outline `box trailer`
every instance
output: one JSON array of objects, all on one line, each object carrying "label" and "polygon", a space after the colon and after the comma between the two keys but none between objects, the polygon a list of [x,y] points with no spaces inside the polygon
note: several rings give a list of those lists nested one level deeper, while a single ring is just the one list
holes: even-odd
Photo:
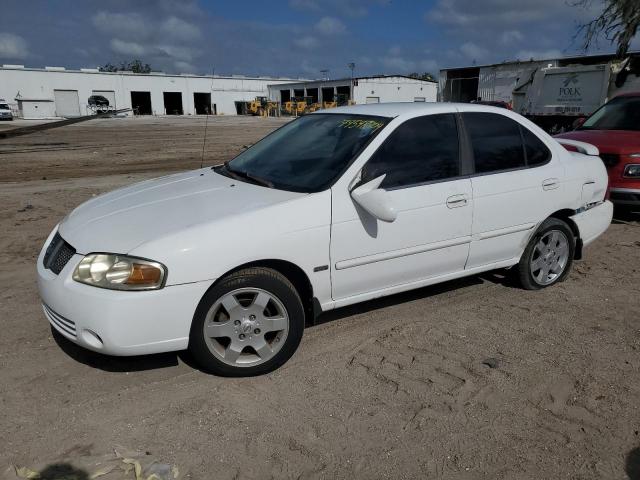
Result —
[{"label": "box trailer", "polygon": [[612,61],[604,64],[588,65],[575,65],[563,67],[553,67],[537,69],[533,74],[513,91],[513,110],[527,117],[548,131],[555,133],[567,130],[579,118],[588,116],[614,96],[629,90],[640,90],[640,72],[633,63],[628,59],[621,62]]},{"label": "box trailer", "polygon": [[640,91],[640,55],[632,53],[627,59],[619,60],[610,55],[587,56],[551,60],[520,62],[508,62],[503,64],[467,67],[444,70],[440,72],[440,83],[439,100],[456,102],[485,101],[501,101],[510,105],[513,110],[527,117],[549,132],[555,133],[570,129],[577,118],[588,116],[600,106],[618,94],[630,91]]},{"label": "box trailer", "polygon": [[513,109],[519,113],[530,118],[540,125],[548,129],[565,129],[573,123],[577,117],[588,116],[607,100],[611,76],[611,64],[597,65],[543,68],[534,72],[530,82],[514,89],[513,96]]}]

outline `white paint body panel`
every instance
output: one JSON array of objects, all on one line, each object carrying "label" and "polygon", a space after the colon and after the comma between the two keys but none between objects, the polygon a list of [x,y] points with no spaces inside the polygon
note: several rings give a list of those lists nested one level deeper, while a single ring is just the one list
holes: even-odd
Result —
[{"label": "white paint body panel", "polygon": [[[518,263],[527,242],[539,224],[555,211],[570,211],[585,245],[605,231],[611,220],[611,205],[603,200],[607,184],[606,170],[598,157],[570,152],[517,114],[493,107],[449,104],[407,103],[344,107],[330,111],[387,116],[393,118],[351,164],[329,190],[308,194],[275,190],[227,178],[207,168],[143,182],[92,199],[71,212],[50,235],[38,260],[38,285],[43,302],[58,315],[76,323],[77,338],[61,331],[80,345],[106,353],[126,355],[186,349],[193,314],[203,294],[220,277],[244,264],[277,259],[298,266],[307,276],[320,307],[325,310]],[[391,132],[405,121],[421,115],[466,111],[489,111],[508,116],[536,133],[552,152],[552,161],[540,167],[393,189],[386,192],[398,216],[391,222],[382,222],[357,206],[349,192],[364,165]],[[140,292],[111,291],[77,283],[70,276],[83,255],[93,252],[129,254],[162,262],[168,269],[166,286],[160,290]],[[43,268],[43,253],[56,231],[78,251],[58,276]],[[99,348],[82,336],[85,328],[99,335],[104,344]],[[553,188],[545,188],[553,178]]]}]

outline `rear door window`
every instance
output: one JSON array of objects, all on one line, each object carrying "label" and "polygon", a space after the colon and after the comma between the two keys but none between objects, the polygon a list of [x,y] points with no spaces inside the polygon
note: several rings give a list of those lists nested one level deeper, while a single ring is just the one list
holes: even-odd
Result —
[{"label": "rear door window", "polygon": [[463,120],[471,141],[476,173],[487,173],[526,167],[525,156],[519,124],[506,116],[485,112],[467,112],[462,114]]}]

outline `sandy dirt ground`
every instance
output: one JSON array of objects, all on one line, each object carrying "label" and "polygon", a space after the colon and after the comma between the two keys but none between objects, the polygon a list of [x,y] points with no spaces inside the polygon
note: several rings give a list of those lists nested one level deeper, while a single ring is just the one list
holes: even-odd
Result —
[{"label": "sandy dirt ground", "polygon": [[[114,359],[84,351],[53,335],[43,315],[36,290],[34,262],[47,234],[70,209],[93,195],[146,178],[200,166],[204,119],[104,119],[0,142],[0,475],[15,478],[11,465],[37,468],[58,463],[79,466],[124,447],[179,468],[180,478],[211,479],[419,478],[476,479],[640,479],[640,216],[624,212],[576,265],[567,282],[540,292],[526,292],[513,286],[500,271],[362,304],[322,315],[318,325],[307,328],[299,351],[281,370],[259,378],[229,379],[207,375],[194,368],[186,353]],[[204,164],[221,162],[281,124],[283,120],[223,117],[210,120]]]}]

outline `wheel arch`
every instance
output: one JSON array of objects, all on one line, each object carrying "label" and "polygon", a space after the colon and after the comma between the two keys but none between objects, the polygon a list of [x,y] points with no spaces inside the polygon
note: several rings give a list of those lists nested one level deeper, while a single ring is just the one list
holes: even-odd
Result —
[{"label": "wheel arch", "polygon": [[571,219],[571,216],[575,215],[577,211],[568,208],[559,210],[549,215],[549,218],[555,218],[564,221],[570,228],[574,235],[575,241],[575,250],[574,259],[579,260],[582,258],[583,242],[580,236],[580,232],[578,227],[576,223]]},{"label": "wheel arch", "polygon": [[231,274],[244,269],[257,267],[268,268],[276,271],[284,276],[291,282],[298,293],[303,304],[307,321],[312,322],[319,313],[319,303],[314,295],[313,286],[306,272],[300,267],[294,263],[286,260],[276,259],[264,259],[249,262],[242,264],[227,271],[218,277],[208,290],[214,287],[221,280]]}]

